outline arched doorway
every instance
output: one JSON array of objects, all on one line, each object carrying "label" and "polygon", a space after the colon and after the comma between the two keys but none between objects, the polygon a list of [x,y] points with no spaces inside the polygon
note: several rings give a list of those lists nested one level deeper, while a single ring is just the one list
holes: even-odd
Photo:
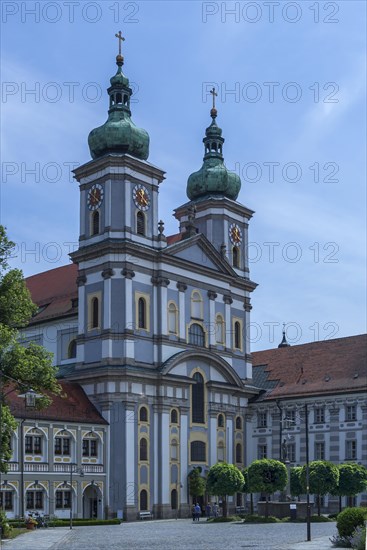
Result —
[{"label": "arched doorway", "polygon": [[93,482],[85,488],[83,494],[83,518],[90,519],[103,519],[102,497],[102,493],[100,487],[95,483]]}]

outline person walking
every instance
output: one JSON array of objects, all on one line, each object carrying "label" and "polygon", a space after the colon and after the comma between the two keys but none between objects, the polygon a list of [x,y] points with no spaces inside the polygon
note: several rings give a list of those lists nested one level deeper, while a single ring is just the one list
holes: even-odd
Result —
[{"label": "person walking", "polygon": [[192,518],[194,522],[196,517],[195,503],[193,503],[191,511],[192,513]]},{"label": "person walking", "polygon": [[216,502],[215,502],[213,506],[213,517],[216,518],[218,517],[218,506]]},{"label": "person walking", "polygon": [[207,521],[210,519],[211,515],[211,511],[212,511],[210,503],[208,502],[206,505],[206,515]]},{"label": "person walking", "polygon": [[195,507],[195,517],[196,521],[198,521],[199,523],[201,513],[201,509],[199,504],[197,503]]}]

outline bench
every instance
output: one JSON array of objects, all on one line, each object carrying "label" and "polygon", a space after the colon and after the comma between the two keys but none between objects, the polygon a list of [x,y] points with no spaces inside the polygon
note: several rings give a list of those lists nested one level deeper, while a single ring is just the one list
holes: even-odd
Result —
[{"label": "bench", "polygon": [[236,506],[235,511],[236,514],[245,514],[246,510],[246,508],[242,506]]},{"label": "bench", "polygon": [[153,519],[153,513],[150,511],[140,511],[138,515],[140,520],[149,519]]}]

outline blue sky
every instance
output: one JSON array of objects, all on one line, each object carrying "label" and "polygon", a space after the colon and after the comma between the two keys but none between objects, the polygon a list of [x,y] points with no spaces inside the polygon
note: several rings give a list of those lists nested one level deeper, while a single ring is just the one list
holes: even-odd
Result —
[{"label": "blue sky", "polygon": [[19,246],[12,265],[22,268],[26,276],[68,263],[68,252],[78,245],[79,192],[69,168],[90,160],[87,138],[89,131],[105,122],[108,106],[106,89],[116,68],[117,41],[113,36],[120,28],[126,38],[123,47],[125,70],[135,92],[132,108],[134,122],[149,131],[151,141],[149,161],[168,172],[160,192],[160,216],[165,222],[167,235],[178,231],[172,210],[186,201],[185,189],[188,176],[201,167],[203,152],[202,138],[209,119],[210,102],[207,92],[214,82],[218,88],[218,122],[225,138],[224,154],[227,167],[241,174],[242,188],[238,200],[256,212],[250,224],[250,277],[260,285],[252,295],[252,350],[274,347],[280,340],[282,322],[287,323],[287,335],[292,344],[365,333],[366,165],[365,91],[366,9],[364,1],[320,2],[120,2],[109,0],[101,2],[2,2],[2,168],[0,221]]}]

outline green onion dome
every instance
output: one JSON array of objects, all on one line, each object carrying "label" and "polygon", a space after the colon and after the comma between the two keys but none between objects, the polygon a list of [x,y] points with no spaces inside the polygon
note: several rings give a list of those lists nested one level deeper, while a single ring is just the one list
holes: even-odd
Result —
[{"label": "green onion dome", "polygon": [[233,200],[237,199],[241,186],[241,181],[239,176],[235,173],[228,170],[224,164],[224,158],[222,154],[223,144],[225,140],[222,136],[222,129],[216,124],[217,110],[213,107],[210,113],[212,118],[212,122],[206,130],[206,134],[203,140],[205,148],[205,153],[201,169],[189,176],[187,186],[187,195],[190,200],[194,200],[205,195],[221,195]]},{"label": "green onion dome", "polygon": [[110,79],[111,87],[107,90],[110,98],[110,105],[107,121],[101,126],[92,130],[89,135],[88,140],[91,155],[93,159],[99,158],[107,154],[129,154],[135,157],[143,160],[147,160],[149,153],[149,134],[143,129],[138,128],[131,119],[130,102],[132,91],[129,85],[129,80],[122,71],[123,59],[122,55],[116,56],[116,63],[118,67],[117,73]]}]

